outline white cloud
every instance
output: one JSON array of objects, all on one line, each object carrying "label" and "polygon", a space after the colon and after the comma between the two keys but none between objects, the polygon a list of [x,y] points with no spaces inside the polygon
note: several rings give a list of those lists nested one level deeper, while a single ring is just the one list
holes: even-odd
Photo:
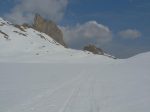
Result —
[{"label": "white cloud", "polygon": [[126,30],[121,31],[117,34],[121,37],[127,39],[135,39],[141,37],[142,34],[140,34],[142,33],[137,30],[133,29],[128,29]]},{"label": "white cloud", "polygon": [[68,0],[16,0],[18,3],[12,10],[11,12],[5,15],[6,18],[11,21],[15,23],[17,23],[21,24],[25,22],[31,22],[33,19],[35,13],[38,13],[45,17],[53,20],[54,21],[58,21],[62,19],[65,11],[64,10],[66,9],[68,2]]},{"label": "white cloud", "polygon": [[80,48],[84,46],[84,45],[91,44],[96,44],[98,46],[105,43],[110,41],[112,38],[112,33],[109,29],[109,28],[101,24],[98,24],[98,23],[94,21],[90,21],[84,24],[78,24],[74,27],[63,27],[61,28],[64,34],[64,38],[67,44],[71,46]]}]

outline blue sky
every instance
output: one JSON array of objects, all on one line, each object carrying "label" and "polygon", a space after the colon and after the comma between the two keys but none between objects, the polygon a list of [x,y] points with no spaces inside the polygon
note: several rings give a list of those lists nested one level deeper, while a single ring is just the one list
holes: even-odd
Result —
[{"label": "blue sky", "polygon": [[[34,8],[33,10],[37,10],[42,15],[48,18],[54,19],[53,18],[58,21],[56,22],[61,26],[67,27],[71,28],[66,32],[71,32],[70,35],[71,34],[76,35],[72,33],[70,30],[71,29],[78,31],[77,28],[77,24],[79,24],[81,29],[82,28],[86,26],[90,27],[91,23],[87,25],[85,24],[90,21],[95,21],[98,23],[96,24],[101,24],[109,28],[109,29],[112,33],[111,42],[102,43],[102,42],[99,43],[99,47],[100,47],[108,52],[109,52],[118,57],[125,58],[142,52],[149,51],[150,49],[150,21],[149,23],[150,17],[150,1],[148,0],[68,0],[57,0],[62,2],[66,2],[61,8],[59,2],[58,4],[59,10],[58,14],[59,16],[59,12],[61,16],[57,17],[57,15],[54,15],[52,11],[49,15],[49,12],[45,11],[47,9],[41,8],[42,9]],[[9,19],[10,16],[5,16],[8,15],[14,15],[15,9],[20,3],[23,4],[28,4],[22,0],[0,0],[0,16]],[[83,45],[79,45],[83,43],[78,38],[77,42],[73,43],[72,43],[68,41],[69,46],[75,48],[79,49]],[[24,13],[29,13],[29,11],[33,13],[32,9],[30,10],[26,10],[25,9],[21,12]],[[43,2],[48,3],[47,1],[51,2],[55,0],[43,0]],[[129,38],[125,38],[125,36],[130,36]],[[88,44],[89,41],[88,40],[86,44]],[[36,0],[29,0],[31,1],[35,1]],[[83,35],[79,35],[77,36],[82,36]],[[62,10],[64,11],[59,11]],[[62,15],[63,12],[63,17]],[[31,19],[26,19],[29,20]]]}]

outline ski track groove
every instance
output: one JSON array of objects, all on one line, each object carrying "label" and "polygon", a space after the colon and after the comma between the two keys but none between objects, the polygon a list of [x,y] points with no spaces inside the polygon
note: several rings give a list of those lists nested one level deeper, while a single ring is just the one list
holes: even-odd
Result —
[{"label": "ski track groove", "polygon": [[73,106],[74,101],[73,103],[73,98],[74,100],[76,96],[77,97],[80,92],[82,91],[81,86],[81,84],[83,89],[84,87],[84,86],[88,85],[88,90],[85,91],[89,92],[86,94],[89,94],[89,102],[91,107],[90,111],[91,110],[90,112],[99,112],[99,108],[95,100],[94,95],[94,85],[96,80],[95,78],[95,74],[93,77],[92,75],[88,73],[89,74],[85,73],[87,74],[84,73],[82,78],[80,80],[79,86],[78,84],[77,87],[74,88],[71,94],[66,101],[63,106],[59,111],[60,112],[66,112],[67,108],[69,108],[72,104]]},{"label": "ski track groove", "polygon": [[91,79],[89,93],[90,93],[89,97],[90,95],[90,98],[91,107],[92,109],[91,108],[92,112],[100,112],[100,109],[96,101],[94,94],[94,86],[96,82],[96,77],[94,73]]},{"label": "ski track groove", "polygon": [[[17,106],[12,109],[7,111],[8,112],[13,112],[11,111],[15,109],[17,112],[19,111],[17,110],[21,111],[21,110],[25,111],[25,109],[29,109],[30,110],[31,109],[32,110],[35,106],[37,102],[38,102],[45,97],[50,97],[51,96],[58,91],[63,88],[69,85],[70,85],[75,82],[78,82],[79,79],[80,81],[85,73],[84,72],[86,71],[81,70],[83,71],[79,72],[77,77],[76,78],[64,83],[61,85],[52,90],[49,90],[43,93],[36,96],[32,99],[28,101],[23,104],[20,104],[20,106]],[[75,86],[72,92],[73,95],[75,94],[75,89],[76,91]],[[64,111],[58,111],[60,112],[64,112],[65,109],[60,109]],[[66,101],[66,105],[67,103],[68,102],[70,101]],[[71,95],[70,97],[73,97]],[[71,99],[73,98],[70,98]],[[21,108],[18,108],[19,107]]]},{"label": "ski track groove", "polygon": [[[94,94],[94,89],[96,78],[95,74],[90,73],[86,73],[85,70],[81,70],[83,71],[79,72],[76,78],[66,82],[52,90],[49,90],[43,93],[38,95],[29,101],[25,103],[20,105],[13,109],[18,109],[13,112],[26,112],[31,111],[37,108],[39,108],[47,99],[47,98],[51,99],[53,94],[55,97],[55,93],[60,92],[59,90],[61,90],[65,88],[66,87],[71,86],[69,85],[73,86],[73,88],[70,93],[58,109],[58,112],[68,112],[68,109],[72,109],[69,107],[75,104],[73,103],[76,103],[76,99],[78,99],[80,98],[79,93],[85,92],[87,96],[89,104],[90,107],[88,111],[93,112],[100,112],[100,109],[98,105],[97,104]],[[41,105],[38,105],[38,102],[40,102],[43,101],[41,104]],[[11,112],[13,111],[9,111],[7,112]]]},{"label": "ski track groove", "polygon": [[64,103],[64,104],[60,110],[58,111],[61,112],[65,112],[67,108],[68,108],[70,103],[74,97],[76,95],[77,95],[80,89],[81,81],[78,86],[77,84],[77,87],[73,87],[75,88],[73,89],[71,94]]}]

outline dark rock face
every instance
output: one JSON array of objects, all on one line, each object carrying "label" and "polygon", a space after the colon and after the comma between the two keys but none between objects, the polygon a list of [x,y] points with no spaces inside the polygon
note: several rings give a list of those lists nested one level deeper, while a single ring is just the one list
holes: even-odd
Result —
[{"label": "dark rock face", "polygon": [[67,47],[63,39],[63,33],[62,32],[53,21],[49,20],[50,21],[46,20],[40,16],[41,15],[36,14],[34,20],[33,28],[38,31],[45,33],[50,36],[59,43],[64,46]]},{"label": "dark rock face", "polygon": [[85,46],[84,49],[84,50],[92,52],[94,54],[96,54],[103,55],[104,53],[102,49],[98,48],[94,45],[87,45],[89,46]]}]

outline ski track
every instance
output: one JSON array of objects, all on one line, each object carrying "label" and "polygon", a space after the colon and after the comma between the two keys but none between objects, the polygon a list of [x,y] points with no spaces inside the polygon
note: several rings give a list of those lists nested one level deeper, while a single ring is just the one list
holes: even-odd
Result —
[{"label": "ski track", "polygon": [[95,74],[91,74],[93,75],[91,79],[92,79],[90,84],[90,88],[89,91],[90,95],[88,96],[90,96],[90,100],[91,104],[92,112],[100,112],[100,109],[97,102],[96,103],[94,92],[94,87],[96,82],[96,78]]},{"label": "ski track", "polygon": [[[52,90],[49,90],[43,93],[38,95],[29,101],[18,106],[8,111],[9,112],[40,112],[41,108],[45,108],[45,110],[53,112],[73,112],[80,111],[83,109],[83,111],[94,112],[99,112],[99,106],[98,106],[94,96],[94,85],[96,80],[96,76],[94,74],[90,73],[86,73],[85,70],[81,70],[83,71],[79,72],[77,77],[76,78],[65,83]],[[67,95],[63,101],[60,105],[53,104],[47,104],[54,98],[52,97],[58,98],[61,93],[61,92],[65,90],[66,88],[67,92]],[[84,105],[88,105],[89,108],[85,108],[84,109]],[[75,108],[79,106],[82,106],[83,108]],[[42,106],[46,106],[47,107],[42,107]],[[61,100],[61,98],[57,101]],[[74,107],[73,109],[71,108]],[[40,101],[40,105],[39,103]],[[79,109],[81,110],[78,110]]]},{"label": "ski track", "polygon": [[[72,93],[68,98],[64,104],[64,105],[60,111],[58,112],[77,112],[82,110],[76,110],[79,109],[78,107],[73,109],[71,108],[74,107],[76,105],[78,105],[79,106],[82,101],[82,105],[84,102],[84,100],[82,100],[82,97],[86,97],[88,99],[89,109],[84,108],[84,105],[83,108],[80,109],[82,109],[86,112],[88,111],[89,112],[99,112],[99,106],[98,106],[96,101],[94,97],[94,88],[95,80],[96,82],[95,75],[93,74],[87,73],[83,75],[85,77],[81,78],[80,82],[77,86],[76,89],[75,87]],[[85,95],[81,97],[80,94],[81,94]],[[81,102],[76,102],[77,100]],[[85,93],[87,94],[82,94]]]},{"label": "ski track", "polygon": [[[80,85],[78,85],[75,87],[74,87],[72,92],[69,96],[64,103],[65,104],[61,107],[63,108],[60,108],[59,112],[65,112],[67,108],[69,105],[69,104],[75,96],[76,95],[77,95],[80,89],[80,88],[82,81],[81,79],[83,78],[81,77],[79,84]],[[84,74],[83,73],[83,75],[84,75]]]},{"label": "ski track", "polygon": [[[52,108],[57,106],[58,110],[57,109],[53,112],[68,112],[69,107],[73,105],[74,105],[74,101],[79,98],[79,93],[85,92],[89,95],[86,96],[89,96],[91,91],[91,89],[93,93],[94,92],[93,87],[93,83],[94,81],[91,82],[91,78],[93,80],[90,75],[92,74],[90,74],[85,72],[85,70],[82,70],[82,71],[78,73],[77,78],[76,78],[65,83],[52,90],[49,90],[43,93],[36,96],[32,99],[29,101],[25,103],[21,104],[18,106],[8,111],[9,112],[39,112],[41,111],[37,109],[39,108],[40,109],[42,105],[46,102],[47,102],[47,99],[52,99],[52,97],[57,97],[57,94],[60,94],[62,90],[63,92],[65,88],[72,89],[67,91],[70,93],[62,103],[60,107],[58,109],[57,105],[54,104],[48,105],[47,106]],[[88,82],[88,90],[82,91],[82,89],[86,86]],[[91,104],[91,108],[95,109],[95,105],[93,100],[93,104]],[[89,103],[91,102],[90,99],[94,100],[95,99],[93,98],[87,98],[89,99]],[[93,94],[89,97],[94,97]],[[39,102],[41,102],[41,105],[39,105]],[[98,111],[93,111],[96,112]],[[69,92],[70,91],[72,92]]]}]

